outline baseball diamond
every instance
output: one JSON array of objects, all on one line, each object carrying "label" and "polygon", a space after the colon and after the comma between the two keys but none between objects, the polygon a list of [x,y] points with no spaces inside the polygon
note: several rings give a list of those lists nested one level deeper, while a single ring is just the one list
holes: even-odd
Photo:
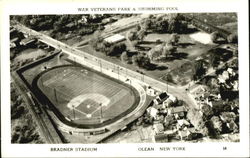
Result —
[{"label": "baseball diamond", "polygon": [[52,104],[56,108],[55,113],[60,113],[66,120],[70,120],[71,123],[92,125],[93,124],[99,124],[106,121],[110,120],[116,117],[132,108],[136,107],[136,96],[133,88],[120,83],[121,82],[111,80],[103,75],[94,72],[90,70],[83,67],[71,65],[61,66],[52,68],[46,71],[39,75],[37,79],[37,86],[40,90]]}]

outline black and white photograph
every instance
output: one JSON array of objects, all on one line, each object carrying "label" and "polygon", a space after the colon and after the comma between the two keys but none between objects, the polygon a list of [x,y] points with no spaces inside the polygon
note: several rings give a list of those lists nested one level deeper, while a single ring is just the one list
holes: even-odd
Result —
[{"label": "black and white photograph", "polygon": [[249,126],[249,25],[248,0],[234,0],[202,1],[190,0],[186,1],[176,0],[160,0],[156,2],[146,2],[135,0],[130,0],[122,2],[111,0],[101,2],[97,0],[91,2],[74,0],[69,2],[65,0],[49,2],[33,2],[26,0],[20,2],[2,0],[0,4],[1,98],[1,157],[7,158],[20,157],[175,157],[249,157]]},{"label": "black and white photograph", "polygon": [[10,15],[10,22],[11,98],[11,143],[155,143],[188,142],[239,142],[239,101],[237,13],[170,13],[168,14],[111,14],[59,15]]}]

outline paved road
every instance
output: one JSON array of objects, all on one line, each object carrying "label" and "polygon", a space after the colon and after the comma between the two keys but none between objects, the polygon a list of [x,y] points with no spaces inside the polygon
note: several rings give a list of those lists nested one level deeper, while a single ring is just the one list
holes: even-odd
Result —
[{"label": "paved road", "polygon": [[101,72],[103,69],[110,70],[112,72],[117,74],[117,78],[119,79],[119,76],[123,76],[129,78],[147,86],[149,85],[153,88],[159,91],[167,91],[171,94],[184,101],[191,107],[198,107],[196,103],[189,94],[187,94],[186,90],[186,86],[181,87],[179,86],[171,86],[167,84],[152,78],[126,68],[115,64],[82,51],[74,48],[66,44],[52,38],[46,35],[33,30],[26,27],[20,24],[16,25],[17,29],[25,33],[27,33],[35,36],[39,38],[39,40],[55,48],[60,49],[65,53],[71,56],[76,58],[80,57],[82,60],[82,62],[86,62],[88,64],[99,66]]}]

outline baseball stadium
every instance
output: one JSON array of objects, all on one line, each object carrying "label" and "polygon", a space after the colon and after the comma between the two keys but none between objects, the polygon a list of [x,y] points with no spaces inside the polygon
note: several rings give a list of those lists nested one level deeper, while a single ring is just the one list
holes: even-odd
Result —
[{"label": "baseball stadium", "polygon": [[80,128],[98,128],[114,122],[118,120],[132,111],[136,108],[140,100],[139,94],[136,89],[129,85],[117,80],[115,80],[101,73],[95,71],[86,67],[74,65],[62,65],[60,66],[52,67],[38,74],[33,81],[32,86],[35,91],[44,105],[46,105],[61,121],[70,126]]}]

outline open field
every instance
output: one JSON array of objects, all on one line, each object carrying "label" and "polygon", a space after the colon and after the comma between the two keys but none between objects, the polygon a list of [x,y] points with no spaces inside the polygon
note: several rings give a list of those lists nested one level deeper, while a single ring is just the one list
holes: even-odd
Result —
[{"label": "open field", "polygon": [[135,100],[135,96],[131,89],[114,81],[107,79],[102,76],[95,73],[82,68],[83,67],[67,66],[61,66],[63,67],[54,68],[42,74],[38,80],[38,86],[41,90],[48,98],[63,116],[77,124],[97,124],[106,121],[115,117],[126,111],[134,106]]}]

